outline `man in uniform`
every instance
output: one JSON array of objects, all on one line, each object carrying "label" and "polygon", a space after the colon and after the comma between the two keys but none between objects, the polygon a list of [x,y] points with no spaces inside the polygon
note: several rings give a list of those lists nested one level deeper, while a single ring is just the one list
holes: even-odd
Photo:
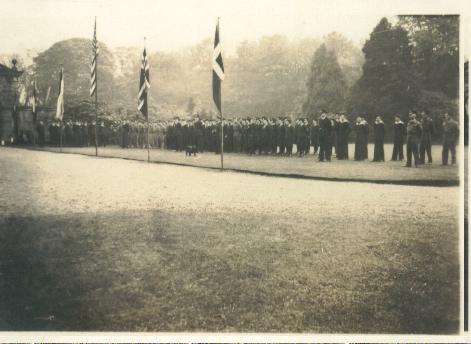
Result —
[{"label": "man in uniform", "polygon": [[453,120],[449,114],[445,113],[444,117],[443,128],[443,141],[442,162],[443,166],[448,164],[448,158],[449,150],[451,153],[451,163],[454,164],[456,163],[456,144],[458,140],[459,134],[459,126],[457,122]]},{"label": "man in uniform", "polygon": [[332,122],[327,116],[325,110],[321,110],[321,115],[319,121],[319,146],[320,144],[319,153],[319,161],[323,162],[325,160],[329,162],[331,161],[331,148],[332,150],[331,140]]},{"label": "man in uniform", "polygon": [[400,160],[401,161],[404,159],[403,148],[405,132],[405,125],[403,121],[401,119],[399,115],[396,115],[393,129],[394,141],[393,151],[391,160],[394,161]]},{"label": "man in uniform", "polygon": [[412,154],[414,157],[414,161],[416,168],[420,162],[419,157],[418,146],[420,141],[421,135],[422,130],[419,121],[417,121],[415,112],[411,112],[409,117],[410,119],[407,125],[406,134],[407,132],[407,161],[405,167],[412,167]]},{"label": "man in uniform", "polygon": [[422,118],[421,119],[422,133],[420,143],[419,155],[421,164],[425,164],[425,153],[427,153],[428,161],[429,164],[432,163],[431,145],[432,141],[432,136],[434,132],[434,125],[432,119],[424,112],[421,113]]}]

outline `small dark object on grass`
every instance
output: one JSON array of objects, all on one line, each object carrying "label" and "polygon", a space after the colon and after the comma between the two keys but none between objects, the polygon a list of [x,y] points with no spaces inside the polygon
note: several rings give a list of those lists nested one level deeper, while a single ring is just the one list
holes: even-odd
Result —
[{"label": "small dark object on grass", "polygon": [[197,152],[197,147],[194,145],[189,145],[185,147],[185,152],[187,156],[191,156],[193,154],[195,157]]}]

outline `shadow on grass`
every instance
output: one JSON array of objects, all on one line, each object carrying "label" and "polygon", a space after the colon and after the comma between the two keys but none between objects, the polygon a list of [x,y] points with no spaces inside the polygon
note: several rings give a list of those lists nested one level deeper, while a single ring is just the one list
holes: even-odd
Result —
[{"label": "shadow on grass", "polygon": [[[251,218],[249,214],[234,214],[232,221],[220,214],[196,217],[193,213],[167,213],[156,211],[100,213],[26,217],[13,216],[0,219],[0,330],[164,331],[323,332],[455,333],[458,328],[458,282],[459,274],[454,237],[447,243],[433,237],[423,242],[419,226],[411,231],[410,240],[399,239],[393,231],[358,234],[358,245],[340,230],[340,234],[316,231],[308,223],[303,230],[295,223],[291,226],[263,216]],[[352,228],[363,228],[361,223],[349,223]],[[319,243],[329,249],[328,253],[319,249]],[[368,239],[382,244],[367,244]]]}]

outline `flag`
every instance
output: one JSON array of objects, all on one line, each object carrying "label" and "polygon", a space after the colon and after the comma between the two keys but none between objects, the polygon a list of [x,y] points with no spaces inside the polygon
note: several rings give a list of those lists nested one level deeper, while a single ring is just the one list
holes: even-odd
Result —
[{"label": "flag", "polygon": [[92,52],[91,73],[90,95],[91,96],[92,96],[96,93],[97,83],[97,59],[99,51],[98,44],[96,37],[96,17],[95,19],[94,34],[92,44]]},{"label": "flag", "polygon": [[44,102],[44,105],[47,105],[48,103],[51,90],[51,86],[48,87],[48,88]]},{"label": "flag", "polygon": [[222,57],[222,49],[219,38],[219,19],[216,28],[214,44],[213,60],[212,67],[213,71],[212,75],[213,97],[215,103],[220,113],[221,113],[221,83],[224,78],[224,69]]},{"label": "flag", "polygon": [[147,104],[148,89],[150,88],[149,67],[147,57],[146,50],[144,47],[141,66],[140,79],[139,87],[138,102],[138,110],[143,114],[146,119],[148,115],[148,102]]},{"label": "flag", "polygon": [[33,122],[36,122],[36,114],[37,114],[36,110],[38,93],[36,81],[36,77],[33,82],[33,93],[32,102],[32,106]]},{"label": "flag", "polygon": [[58,119],[62,120],[63,119],[64,109],[64,85],[63,72],[63,68],[62,65],[60,71],[59,90],[57,102],[56,114],[55,118]]}]

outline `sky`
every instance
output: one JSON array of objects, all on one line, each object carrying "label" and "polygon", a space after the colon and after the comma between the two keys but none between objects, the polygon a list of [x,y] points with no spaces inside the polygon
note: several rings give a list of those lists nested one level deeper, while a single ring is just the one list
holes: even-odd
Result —
[{"label": "sky", "polygon": [[98,24],[98,39],[111,47],[126,46],[138,47],[143,45],[143,37],[146,36],[146,45],[151,52],[160,51],[169,51],[188,47],[214,35],[216,20],[220,17],[221,39],[226,53],[233,53],[237,45],[244,40],[256,40],[266,35],[282,34],[291,39],[304,38],[320,38],[332,31],[340,32],[359,46],[366,38],[383,16],[393,19],[395,14],[438,13],[462,13],[463,7],[461,0],[349,0],[169,0],[17,0],[15,1],[2,1],[0,16],[0,54],[24,53],[28,49],[39,51],[45,50],[57,41],[75,37],[91,37],[93,32],[93,22],[96,15]]}]

